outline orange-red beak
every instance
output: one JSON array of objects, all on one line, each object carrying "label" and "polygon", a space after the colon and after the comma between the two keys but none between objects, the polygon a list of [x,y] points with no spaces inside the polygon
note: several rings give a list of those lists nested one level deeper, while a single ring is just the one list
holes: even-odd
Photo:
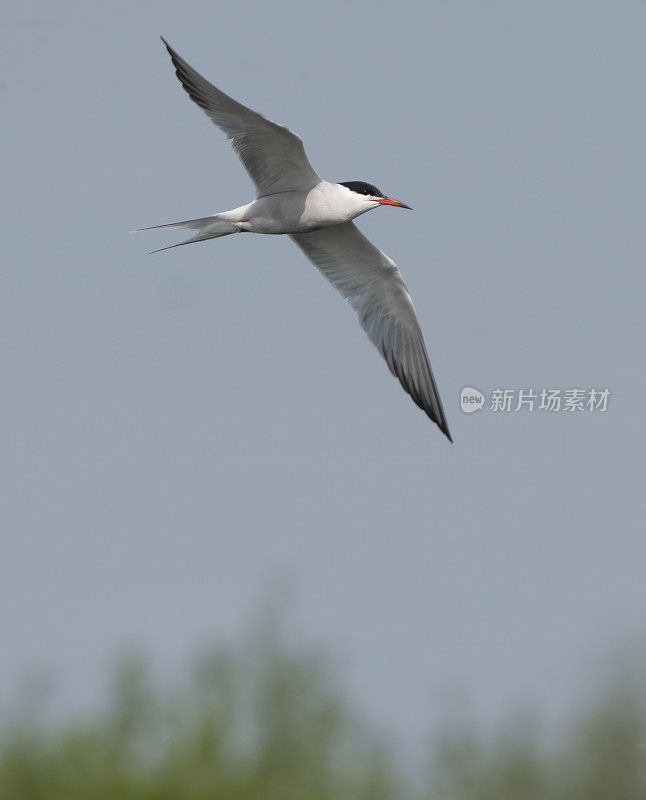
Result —
[{"label": "orange-red beak", "polygon": [[404,203],[395,199],[391,197],[385,197],[383,198],[377,198],[377,202],[381,205],[388,205],[407,209],[412,210],[412,208]]}]

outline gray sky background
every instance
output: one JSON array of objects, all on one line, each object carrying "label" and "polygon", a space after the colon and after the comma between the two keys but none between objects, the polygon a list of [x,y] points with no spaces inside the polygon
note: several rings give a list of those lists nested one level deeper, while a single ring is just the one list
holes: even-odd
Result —
[{"label": "gray sky background", "polygon": [[[269,575],[287,573],[295,584],[293,606],[303,636],[343,653],[347,683],[370,712],[404,737],[423,730],[438,714],[442,686],[464,686],[484,720],[526,701],[554,714],[589,678],[590,655],[646,635],[644,515],[644,212],[646,113],[644,98],[646,6],[642,3],[280,3],[25,3],[0,5],[1,204],[2,510],[0,699],[10,696],[25,665],[43,661],[56,667],[65,704],[91,703],[99,696],[108,660],[125,645],[144,646],[164,674],[174,674],[203,643],[236,636],[258,603]],[[300,133],[314,167],[329,180],[367,180],[415,207],[414,214],[385,208],[360,218],[359,227],[398,262],[414,299],[456,444],[451,446],[399,388],[345,304],[286,237],[232,237],[147,257],[147,251],[179,239],[159,232],[130,236],[130,229],[222,211],[252,199],[253,187],[225,139],[182,92],[160,41],[160,33],[203,74],[233,96]],[[457,399],[464,384],[480,388],[609,387],[613,396],[607,414],[461,414]]]}]

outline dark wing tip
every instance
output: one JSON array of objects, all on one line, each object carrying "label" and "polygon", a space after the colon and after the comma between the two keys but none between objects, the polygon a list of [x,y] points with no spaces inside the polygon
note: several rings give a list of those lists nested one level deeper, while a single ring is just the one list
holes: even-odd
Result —
[{"label": "dark wing tip", "polygon": [[391,370],[398,379],[403,388],[413,401],[429,418],[449,440],[453,443],[439,393],[436,386],[425,348],[423,354],[431,384],[432,393],[429,397],[428,391],[421,390],[414,380],[403,371],[400,365],[395,362],[392,367],[386,354],[382,352]]},{"label": "dark wing tip", "polygon": [[432,421],[436,423],[441,432],[446,436],[449,442],[453,443],[453,440],[449,430],[448,424],[444,414],[444,411],[441,405],[441,402],[438,395],[438,403],[440,404],[439,411],[439,415],[426,408],[425,406],[421,406],[425,413],[430,417]]},{"label": "dark wing tip", "polygon": [[160,38],[167,50],[172,59],[174,59],[177,55],[177,54],[162,35]]},{"label": "dark wing tip", "polygon": [[422,398],[417,396],[407,389],[408,392],[414,401],[438,427],[440,431],[444,434],[451,443],[453,443],[453,441],[439,396],[437,398],[439,409],[436,409],[428,405]]},{"label": "dark wing tip", "polygon": [[181,82],[183,83],[182,76],[179,71],[182,69],[182,60],[180,56],[174,50],[162,36],[160,37],[166,48],[171,58],[172,62],[176,69],[176,73]]},{"label": "dark wing tip", "polygon": [[453,442],[439,395],[435,389],[436,399],[436,403],[429,402],[428,397],[418,390],[413,381],[395,365],[394,373],[398,379],[403,388],[413,401],[429,418],[449,440],[452,444]]},{"label": "dark wing tip", "polygon": [[186,62],[179,55],[166,41],[161,35],[160,37],[170,56],[172,63],[175,68],[175,73],[183,88],[192,100],[208,114],[210,115],[208,98],[206,96],[206,92],[210,89],[216,90],[209,82],[198,73]]},{"label": "dark wing tip", "polygon": [[168,43],[164,38],[160,36],[160,37],[166,48],[168,52],[175,67],[179,69],[180,63],[183,61],[179,55]]},{"label": "dark wing tip", "polygon": [[442,424],[438,422],[438,426],[443,434],[446,436],[450,443],[453,443],[453,440],[448,428],[446,421],[442,421],[444,422]]},{"label": "dark wing tip", "polygon": [[163,36],[160,36],[161,41],[162,41],[166,48],[175,66],[179,68],[179,63],[183,62],[183,59],[179,55],[169,44],[164,38]]}]

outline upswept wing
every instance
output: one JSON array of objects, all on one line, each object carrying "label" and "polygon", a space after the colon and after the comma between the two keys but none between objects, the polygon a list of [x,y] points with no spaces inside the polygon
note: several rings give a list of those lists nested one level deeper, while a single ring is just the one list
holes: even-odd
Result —
[{"label": "upswept wing", "polygon": [[280,192],[309,189],[321,180],[310,164],[305,152],[302,140],[287,128],[277,124],[239,103],[219,90],[200,75],[170,47],[162,37],[176,70],[177,76],[191,98],[232,141],[232,145],[257,188],[257,197]]},{"label": "upswept wing", "polygon": [[448,438],[452,441],[411,298],[396,265],[387,255],[376,248],[351,222],[305,233],[294,233],[291,237],[328,280],[350,303],[358,313],[360,324],[386,361],[390,370],[399,380],[403,388]]}]

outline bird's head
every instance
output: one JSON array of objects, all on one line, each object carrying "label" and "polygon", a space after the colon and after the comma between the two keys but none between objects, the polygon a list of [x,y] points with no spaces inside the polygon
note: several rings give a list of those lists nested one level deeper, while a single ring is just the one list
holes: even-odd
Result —
[{"label": "bird's head", "polygon": [[352,181],[348,182],[341,182],[340,185],[345,187],[355,195],[355,199],[366,205],[365,211],[381,205],[388,205],[407,209],[411,209],[411,207],[400,201],[385,195],[372,184],[361,181]]}]

